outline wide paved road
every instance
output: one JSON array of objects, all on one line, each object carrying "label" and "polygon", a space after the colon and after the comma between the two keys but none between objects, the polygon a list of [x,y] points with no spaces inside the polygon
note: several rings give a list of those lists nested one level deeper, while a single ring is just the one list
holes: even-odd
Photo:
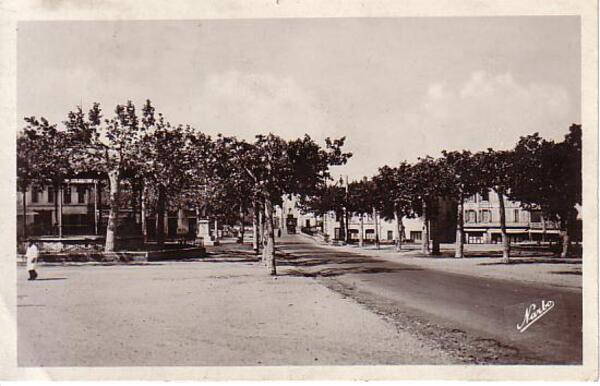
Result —
[{"label": "wide paved road", "polygon": [[[329,287],[354,299],[366,307],[388,319],[396,322],[399,328],[411,329],[424,339],[437,340],[439,345],[468,361],[483,363],[524,363],[569,364],[582,363],[582,291],[538,286],[521,282],[476,277],[431,270],[395,262],[380,260],[357,252],[353,253],[337,250],[331,247],[319,245],[302,236],[284,236],[278,248],[283,254],[279,261],[279,273],[283,275],[314,277]],[[531,303],[540,307],[542,301],[554,301],[554,307],[522,333],[517,330],[517,325],[523,321],[525,310]]]}]

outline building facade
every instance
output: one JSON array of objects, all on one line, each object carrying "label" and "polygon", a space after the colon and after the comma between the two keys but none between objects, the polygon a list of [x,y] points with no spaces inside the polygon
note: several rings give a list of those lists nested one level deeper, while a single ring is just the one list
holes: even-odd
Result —
[{"label": "building facade", "polygon": [[[466,199],[464,206],[465,243],[472,244],[478,244],[497,243],[501,242],[500,216],[500,206],[498,198],[495,192],[491,191],[486,194],[477,194]],[[505,197],[506,229],[511,242],[515,243],[527,241],[549,241],[558,240],[560,231],[557,223],[544,219],[539,210],[529,211],[522,208],[518,202],[512,201]],[[283,223],[292,219],[297,223],[297,231],[306,230],[313,232],[321,233],[331,239],[342,239],[343,231],[340,226],[340,222],[333,211],[323,216],[303,213],[297,208],[296,200],[284,200],[283,211],[279,207],[277,213]],[[363,215],[363,237],[366,242],[374,241],[377,233],[381,242],[392,242],[398,239],[398,233],[395,221],[386,220],[371,214]],[[430,234],[436,232],[441,243],[448,243],[455,242],[456,232],[456,204],[445,202],[439,212],[437,224],[429,224]],[[405,230],[404,239],[409,242],[422,243],[423,235],[423,220],[419,218],[402,218]],[[354,242],[359,240],[359,233],[361,229],[361,220],[359,216],[350,216],[349,227],[349,239]]]},{"label": "building facade", "polygon": [[[25,193],[17,192],[17,237],[23,236],[25,222],[27,236],[35,236],[62,235],[66,236],[83,235],[105,235],[108,221],[109,209],[109,193],[106,186],[93,179],[71,179],[66,181],[56,194],[52,186],[32,186]],[[123,235],[142,235],[140,198],[124,185],[121,195],[121,203],[119,213],[119,227]],[[197,220],[195,212],[191,210],[181,209],[175,211],[167,211],[164,220],[165,233],[167,238],[176,238],[184,236],[192,237],[196,234]],[[146,226],[148,237],[153,238],[156,232],[156,220],[154,215],[146,216]]]},{"label": "building facade", "polygon": [[[486,194],[477,194],[468,198],[465,202],[464,209],[465,242],[470,244],[497,243],[501,242],[500,215],[500,202],[497,194],[491,191]],[[504,197],[504,202],[506,218],[506,230],[511,242],[558,240],[559,236],[559,226],[554,222],[545,220],[539,210],[529,211],[522,208],[519,203]]]}]

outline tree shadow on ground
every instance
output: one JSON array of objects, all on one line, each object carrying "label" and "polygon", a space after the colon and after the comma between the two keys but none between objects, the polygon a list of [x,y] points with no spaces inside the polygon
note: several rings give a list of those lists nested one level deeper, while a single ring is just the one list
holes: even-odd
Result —
[{"label": "tree shadow on ground", "polygon": [[582,274],[582,272],[580,271],[552,271],[551,274],[566,275],[574,275],[581,276]]},{"label": "tree shadow on ground", "polygon": [[524,260],[512,259],[507,263],[499,261],[495,262],[479,263],[478,265],[482,266],[505,265],[511,265],[534,264],[581,264],[581,261],[578,260],[570,261],[566,259],[556,260],[549,259],[530,259]]},{"label": "tree shadow on ground", "polygon": [[[105,267],[120,266],[157,266],[164,265],[164,263],[146,262],[107,262],[105,263],[100,262],[96,263],[84,264],[87,266],[101,266]],[[71,264],[74,266],[80,266],[77,264]],[[70,264],[65,264],[66,267]],[[173,261],[177,261],[175,260],[170,260]]]},{"label": "tree shadow on ground", "polygon": [[281,276],[310,277],[335,277],[348,274],[364,274],[387,273],[391,273],[403,271],[419,271],[424,269],[418,268],[401,268],[375,267],[355,266],[353,267],[343,267],[345,268],[337,267],[326,268],[316,271],[289,270],[281,274]]},{"label": "tree shadow on ground", "polygon": [[310,258],[294,258],[284,257],[279,259],[278,260],[278,265],[281,266],[309,267],[321,265],[325,265],[338,264],[342,265],[353,264],[361,264],[384,263],[384,261],[371,259],[351,258],[320,258],[316,257]]},{"label": "tree shadow on ground", "polygon": [[46,281],[63,280],[67,280],[67,278],[63,277],[59,277],[55,278],[38,278],[34,280],[30,280],[33,281]]},{"label": "tree shadow on ground", "polygon": [[[514,257],[554,257],[557,255],[550,251],[519,250],[515,250],[511,250],[511,255]],[[464,258],[501,258],[503,254],[502,251],[465,251]],[[436,255],[427,255],[415,256],[418,257],[437,258],[452,259],[456,259],[454,250],[443,250],[440,254]]]},{"label": "tree shadow on ground", "polygon": [[205,257],[199,258],[194,259],[194,261],[213,262],[222,262],[233,263],[240,262],[244,263],[249,262],[256,262],[260,261],[260,255],[255,255],[253,250],[232,249],[224,249],[208,252],[207,252]]}]

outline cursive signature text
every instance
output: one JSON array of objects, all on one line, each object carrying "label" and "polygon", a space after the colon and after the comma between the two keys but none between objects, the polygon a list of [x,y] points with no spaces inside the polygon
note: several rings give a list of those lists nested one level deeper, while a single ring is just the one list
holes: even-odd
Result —
[{"label": "cursive signature text", "polygon": [[531,304],[526,308],[525,313],[523,320],[520,324],[517,324],[517,328],[519,332],[523,332],[534,323],[553,308],[555,304],[553,300],[542,300],[540,308],[536,303]]}]

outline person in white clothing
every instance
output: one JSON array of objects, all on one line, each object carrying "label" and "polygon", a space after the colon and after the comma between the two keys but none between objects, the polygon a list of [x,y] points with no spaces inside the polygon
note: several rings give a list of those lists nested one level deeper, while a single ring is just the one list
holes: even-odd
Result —
[{"label": "person in white clothing", "polygon": [[29,280],[35,280],[38,275],[36,271],[36,267],[39,255],[39,251],[34,241],[30,239],[29,245],[26,251],[26,258],[27,268],[29,275]]}]

